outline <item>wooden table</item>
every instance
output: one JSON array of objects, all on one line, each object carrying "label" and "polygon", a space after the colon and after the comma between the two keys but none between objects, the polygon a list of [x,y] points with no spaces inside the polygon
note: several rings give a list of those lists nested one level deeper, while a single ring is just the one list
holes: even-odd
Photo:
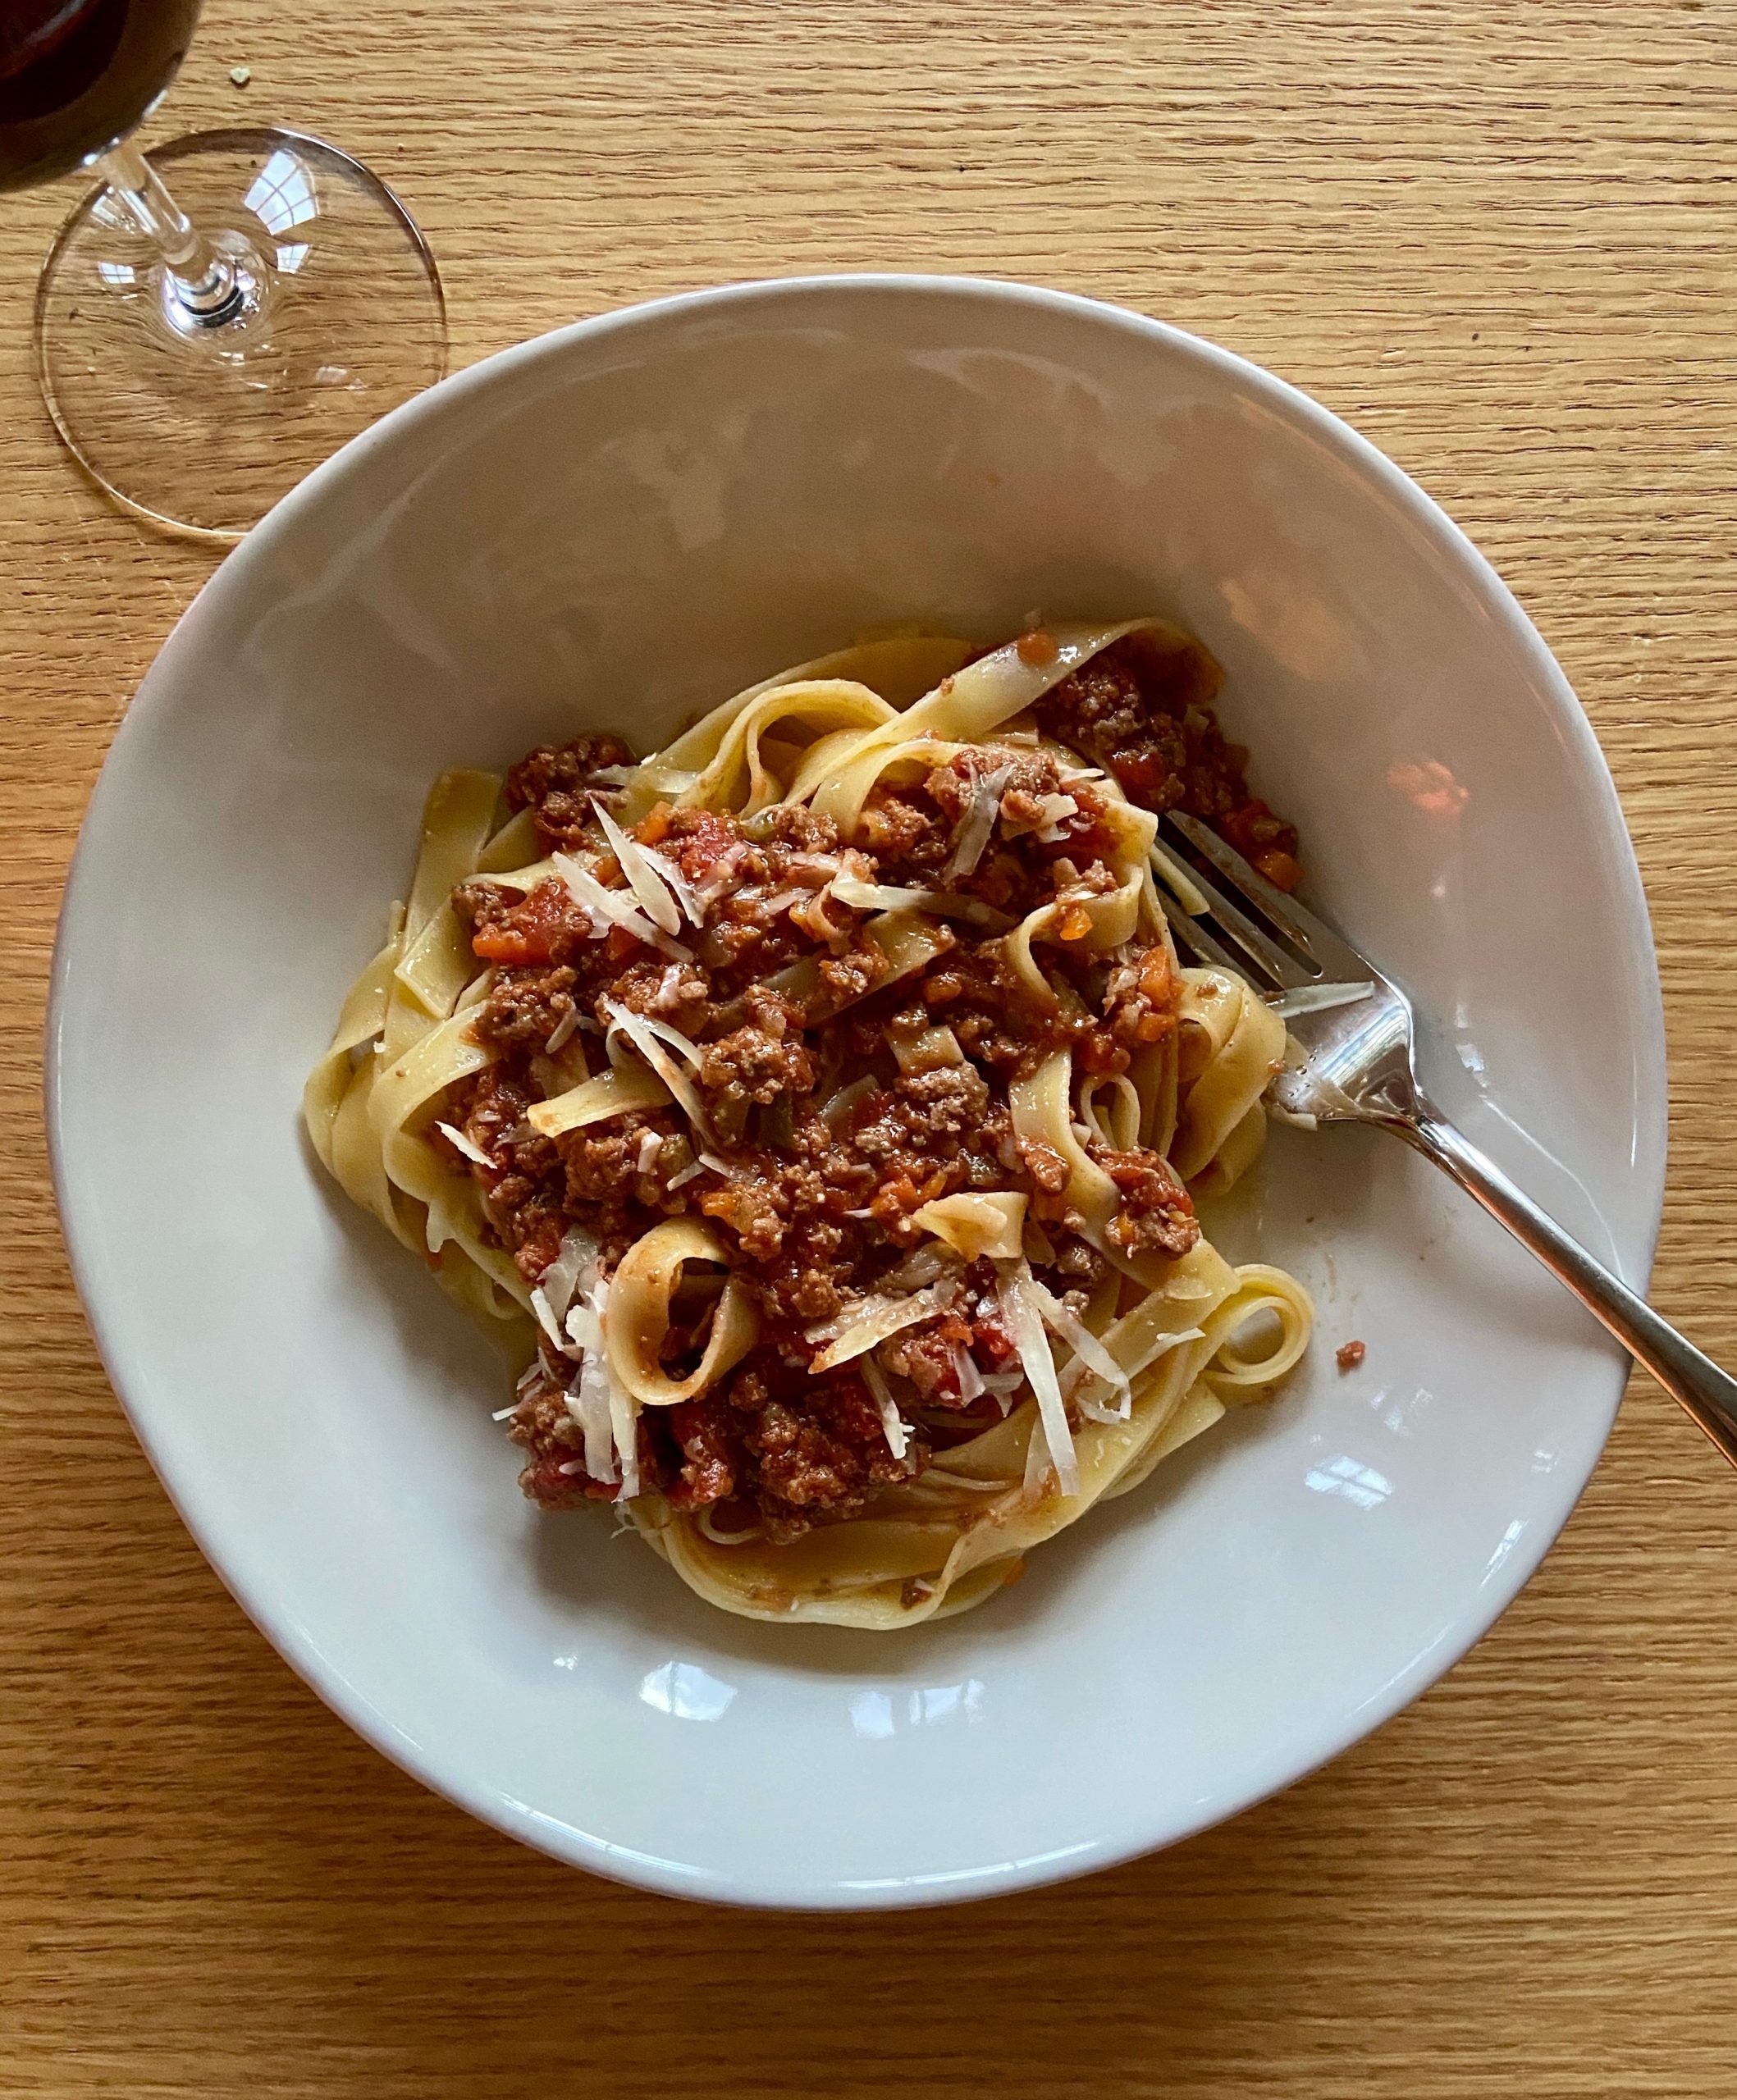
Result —
[{"label": "wooden table", "polygon": [[[520,1849],[423,1792],[348,1733],[254,1634],[180,1527],[109,1395],[64,1267],[39,1126],[39,1041],[56,904],[83,803],[128,696],[212,557],[143,535],[86,491],[53,441],[28,372],[33,273],[71,189],[0,199],[0,682],[6,1228],[0,1308],[0,2094],[507,2099],[560,2093],[1095,2095],[1732,2099],[1737,2071],[1737,1481],[1655,1390],[1637,1381],[1585,1502],[1527,1595],[1447,1682],[1373,1740],[1278,1800],[1172,1853],[1055,1892],[930,1915],[809,1921],[711,1912],[611,1888]],[[1531,609],[1584,699],[1616,771],[1656,915],[1674,1061],[1673,1166],[1655,1294],[1709,1349],[1737,1362],[1730,1055],[1737,1000],[1729,886],[1737,865],[1737,6],[1733,0],[503,0],[480,7],[404,0],[217,1],[153,138],[249,114],[323,133],[369,160],[418,212],[446,274],[456,364],[561,321],[651,294],[759,273],[904,266],[1013,275],[1127,302],[1221,340],[1301,385],[1382,444],[1470,530]]]}]

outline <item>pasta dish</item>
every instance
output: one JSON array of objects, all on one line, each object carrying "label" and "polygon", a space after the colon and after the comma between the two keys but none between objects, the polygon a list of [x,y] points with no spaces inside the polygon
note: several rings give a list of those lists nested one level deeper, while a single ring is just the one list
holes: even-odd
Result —
[{"label": "pasta dish", "polygon": [[506,1420],[530,1497],[552,1510],[608,1502],[702,1598],[745,1616],[888,1628],[969,1608],[1021,1573],[1026,1552],[1147,1475],[1232,1406],[1266,1395],[1303,1354],[1313,1318],[1307,1294],[1280,1268],[1227,1263],[1201,1235],[1194,1198],[1230,1185],[1264,1143],[1263,1095],[1286,1054],[1284,1020],[1230,970],[1180,966],[1160,893],[1188,902],[1187,872],[1157,842],[1157,811],[1179,806],[1212,824],[1283,888],[1297,881],[1296,834],[1254,797],[1212,711],[1218,668],[1186,633],[1152,619],[1034,629],[992,651],[929,635],[868,641],[749,687],[642,761],[607,733],[538,748],[507,774],[449,772],[429,796],[414,876],[305,1091],[307,1129],[329,1172],[510,1345],[523,1368]]}]

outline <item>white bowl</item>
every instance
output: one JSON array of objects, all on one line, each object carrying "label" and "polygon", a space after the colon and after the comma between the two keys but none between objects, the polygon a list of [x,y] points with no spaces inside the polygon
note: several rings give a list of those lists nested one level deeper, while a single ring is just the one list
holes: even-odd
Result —
[{"label": "white bowl", "polygon": [[[1529,1258],[1399,1144],[1366,1131],[1276,1140],[1262,1185],[1219,1230],[1296,1270],[1319,1297],[1320,1335],[1305,1375],[1034,1557],[1023,1584],[962,1618],[903,1635],[767,1628],[717,1614],[608,1523],[539,1514],[517,1494],[497,1359],[413,1261],[322,1183],[299,1136],[299,1088],[408,868],[426,784],[450,763],[505,764],[537,738],[607,724],[648,748],[689,710],[875,623],[917,621],[1002,637],[1026,614],[1170,613],[1200,633],[1227,666],[1226,719],[1254,746],[1256,785],[1301,824],[1312,897],[1407,984],[1434,1025],[1425,1077],[1468,1132],[1637,1285],[1646,1278],[1662,1196],[1665,1087],[1660,998],[1643,895],[1611,786],[1585,719],[1540,639],[1485,562],[1415,486],[1333,417],[1248,364],[1149,319],[1002,283],[854,277],[736,287],[591,321],[495,357],[400,409],[310,477],[226,560],[169,640],[121,730],[91,805],[62,918],[51,1029],[51,1134],[72,1260],[111,1375],[177,1507],[242,1605],[306,1680],[377,1746],[464,1807],[563,1859],[666,1892],[766,1905],[894,1906],[984,1894],[1072,1874],[1184,1837],[1287,1783],[1371,1729],[1444,1671],[1515,1594],[1558,1531],[1597,1457],[1622,1388],[1625,1360]],[[1364,1340],[1365,1366],[1341,1376],[1335,1344]]]}]

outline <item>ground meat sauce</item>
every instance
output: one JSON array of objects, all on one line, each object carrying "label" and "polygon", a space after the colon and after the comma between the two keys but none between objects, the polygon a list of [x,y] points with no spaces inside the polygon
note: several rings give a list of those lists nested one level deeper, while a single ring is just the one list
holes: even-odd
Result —
[{"label": "ground meat sauce", "polygon": [[[922,779],[876,791],[848,847],[829,819],[779,806],[751,817],[656,806],[636,836],[674,861],[706,906],[704,927],[681,933],[693,960],[673,959],[617,926],[600,927],[558,879],[522,894],[482,877],[459,886],[454,902],[492,979],[470,1027],[496,1055],[449,1112],[490,1165],[473,1162],[491,1232],[535,1283],[574,1224],[596,1238],[603,1276],[661,1219],[697,1212],[731,1242],[733,1268],[761,1312],[761,1340],[718,1389],[680,1406],[644,1411],[638,1427],[641,1477],[680,1510],[709,1509],[716,1530],[756,1525],[779,1541],[860,1511],[878,1491],[1002,1417],[1018,1357],[1002,1323],[990,1262],[967,1267],[949,1310],[884,1344],[875,1360],[896,1380],[912,1436],[904,1460],[894,1458],[877,1404],[854,1363],[816,1376],[807,1331],[885,1283],[926,1240],[912,1213],[958,1190],[1022,1190],[1045,1285],[1078,1311],[1107,1267],[1066,1203],[1067,1164],[1046,1147],[1015,1139],[1007,1088],[1064,1043],[1083,1071],[1113,1075],[1174,1027],[1179,988],[1162,946],[1095,956],[1046,947],[1045,964],[1072,998],[1038,1005],[1008,962],[1002,936],[1026,913],[1061,894],[1113,888],[1103,799],[1078,768],[1018,739],[963,752]],[[1036,710],[1041,728],[1087,755],[1147,807],[1182,806],[1213,822],[1287,888],[1295,878],[1295,834],[1246,793],[1243,754],[1218,732],[1204,660],[1132,636],[1058,686]],[[697,1165],[694,1133],[674,1106],[629,1114],[547,1139],[532,1130],[525,1110],[576,1082],[556,1053],[578,1031],[596,1071],[609,1001],[672,1025],[699,1047],[698,1085],[725,1171]],[[630,754],[610,736],[536,750],[508,776],[511,806],[528,810],[546,847],[585,850],[606,888],[625,886],[591,812]],[[573,1368],[539,1361],[528,1376],[510,1433],[528,1454],[521,1484],[539,1504],[565,1509],[615,1491],[588,1478],[562,1384]],[[945,922],[944,948],[920,974],[896,979],[864,927],[871,915],[823,892],[840,872],[873,883],[948,888],[984,909]],[[1157,1152],[1094,1144],[1122,1200],[1108,1234],[1127,1253],[1185,1253],[1199,1235],[1188,1193]],[[973,870],[943,881],[957,830],[981,778],[1003,773],[997,826]]]},{"label": "ground meat sauce", "polygon": [[1049,691],[1035,712],[1046,733],[1089,756],[1113,774],[1130,800],[1159,813],[1176,807],[1209,824],[1279,888],[1289,892],[1300,879],[1296,832],[1247,791],[1246,749],[1227,742],[1210,709],[1221,678],[1211,659],[1196,646],[1144,631],[1122,637]]}]

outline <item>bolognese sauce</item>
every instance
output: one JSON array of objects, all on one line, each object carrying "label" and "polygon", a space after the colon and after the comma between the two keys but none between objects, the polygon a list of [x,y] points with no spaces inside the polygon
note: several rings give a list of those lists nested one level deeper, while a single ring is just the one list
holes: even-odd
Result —
[{"label": "bolognese sauce", "polygon": [[[1245,754],[1221,734],[1203,661],[1134,634],[1052,688],[1034,711],[1037,729],[1081,756],[1059,753],[1029,728],[952,751],[921,778],[875,786],[848,843],[830,819],[791,802],[748,815],[656,804],[629,835],[664,856],[704,904],[703,924],[678,953],[610,922],[552,877],[523,894],[482,875],[454,893],[475,958],[493,971],[469,1027],[493,1059],[457,1096],[452,1112],[492,1237],[534,1283],[575,1227],[596,1243],[601,1276],[661,1220],[696,1215],[728,1239],[730,1268],[758,1312],[759,1340],[714,1390],[638,1418],[639,1474],[675,1508],[756,1524],[774,1541],[860,1512],[879,1491],[1005,1415],[1019,1371],[990,1261],[968,1264],[946,1309],[894,1336],[880,1359],[910,1389],[907,1446],[896,1455],[859,1365],[818,1371],[812,1333],[857,1294],[921,1281],[923,1206],[970,1190],[1022,1192],[1032,1273],[1077,1314],[1106,1267],[1067,1203],[1066,1163],[1015,1130],[1008,1091],[1063,1047],[1079,1070],[1111,1082],[1176,1029],[1180,986],[1160,941],[1104,955],[1087,944],[1090,899],[1113,888],[1105,774],[1146,809],[1183,808],[1211,823],[1283,888],[1296,882],[1296,834],[1246,789]],[[709,1144],[673,1103],[545,1137],[526,1118],[552,1089],[559,1048],[577,1032],[601,1036],[623,1011],[674,1029],[691,1045]],[[551,851],[597,845],[595,805],[607,806],[629,754],[617,738],[590,737],[533,751],[508,777],[508,797]],[[1089,1139],[1118,1194],[1108,1239],[1130,1253],[1186,1254],[1200,1234],[1188,1193],[1161,1152]],[[587,1473],[560,1366],[541,1357],[525,1380],[510,1432],[525,1449],[524,1491],[551,1508],[615,1495]],[[922,966],[902,973],[866,930],[877,902],[916,886],[947,905]],[[1057,906],[1047,1000],[1010,964],[1006,937],[1027,914]],[[607,855],[591,865],[605,891],[624,889],[630,874]],[[675,1326],[668,1346],[678,1354],[701,1338]]]}]

